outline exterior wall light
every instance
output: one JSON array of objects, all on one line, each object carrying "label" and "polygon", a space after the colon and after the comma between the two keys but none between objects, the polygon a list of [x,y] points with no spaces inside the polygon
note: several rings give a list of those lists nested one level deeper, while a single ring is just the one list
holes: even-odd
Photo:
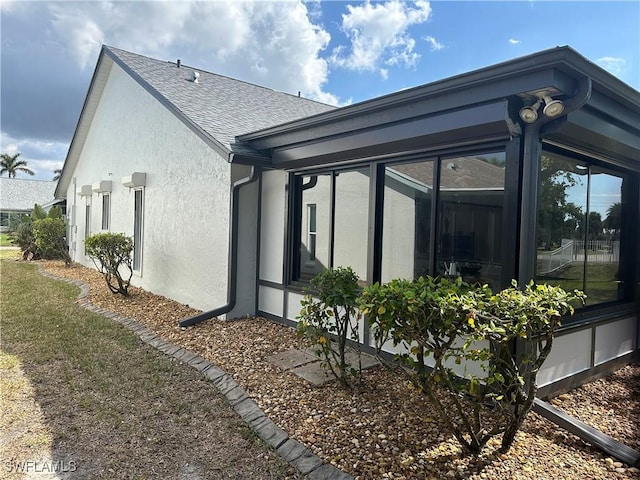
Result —
[{"label": "exterior wall light", "polygon": [[554,118],[562,114],[565,108],[563,102],[560,100],[554,100],[548,96],[543,97],[545,104],[545,106],[543,110],[543,114],[548,117]]},{"label": "exterior wall light", "polygon": [[562,114],[565,108],[564,103],[560,100],[553,100],[550,96],[544,95],[539,97],[535,103],[529,106],[526,106],[520,109],[519,114],[520,118],[526,123],[532,124],[536,122],[539,116],[539,108],[544,100],[545,105],[542,113],[547,117],[554,118]]},{"label": "exterior wall light", "polygon": [[519,112],[520,118],[526,123],[530,124],[535,122],[538,118],[538,109],[542,102],[541,98],[532,105],[523,107]]}]

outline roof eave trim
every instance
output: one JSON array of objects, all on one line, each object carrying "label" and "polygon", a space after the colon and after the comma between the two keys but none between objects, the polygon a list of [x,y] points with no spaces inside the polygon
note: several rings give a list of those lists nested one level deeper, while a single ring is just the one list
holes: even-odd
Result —
[{"label": "roof eave trim", "polygon": [[111,59],[140,85],[151,95],[163,105],[208,145],[214,149],[218,154],[228,159],[232,152],[224,145],[204,130],[198,124],[194,122],[187,116],[175,105],[132,69],[113,52],[109,48],[105,46],[104,51]]},{"label": "roof eave trim", "polygon": [[425,96],[446,94],[454,90],[518,75],[525,75],[529,72],[546,69],[562,65],[581,75],[587,75],[606,87],[609,92],[619,96],[629,103],[638,105],[639,99],[638,92],[581,55],[570,47],[564,46],[547,50],[461,74],[366,101],[309,117],[237,136],[237,140],[246,142],[299,129],[305,129],[343,120],[362,114],[386,108],[391,105],[413,102]]},{"label": "roof eave trim", "polygon": [[103,46],[91,79],[75,129],[66,155],[61,174],[54,191],[54,198],[59,199],[66,199],[66,191],[69,185],[71,179],[68,176],[67,166],[72,156],[73,156],[77,141],[80,141],[79,136],[79,131],[89,104],[90,99],[94,93],[98,73],[101,68],[104,56],[104,46]]}]

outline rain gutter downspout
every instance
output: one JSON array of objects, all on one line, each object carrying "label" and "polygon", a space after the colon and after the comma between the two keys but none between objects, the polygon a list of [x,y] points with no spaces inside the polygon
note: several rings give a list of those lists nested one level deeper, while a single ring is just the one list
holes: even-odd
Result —
[{"label": "rain gutter downspout", "polygon": [[239,210],[240,188],[254,182],[260,177],[261,172],[261,168],[257,166],[251,166],[251,171],[249,175],[233,183],[230,206],[231,216],[231,221],[229,237],[228,281],[227,294],[227,303],[224,305],[209,311],[181,320],[178,324],[182,327],[192,326],[201,322],[230,312],[235,306],[236,302],[237,286],[238,248]]}]

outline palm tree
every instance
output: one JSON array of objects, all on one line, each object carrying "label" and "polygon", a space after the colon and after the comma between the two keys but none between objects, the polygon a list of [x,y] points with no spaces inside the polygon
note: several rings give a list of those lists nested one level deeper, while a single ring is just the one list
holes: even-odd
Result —
[{"label": "palm tree", "polygon": [[15,178],[17,172],[21,172],[26,173],[33,176],[34,172],[27,167],[27,162],[24,160],[17,160],[21,153],[16,153],[15,155],[11,155],[4,153],[0,155],[0,176],[6,172],[9,178]]},{"label": "palm tree", "polygon": [[52,179],[52,181],[56,181],[60,179],[62,171],[62,169],[55,169],[54,172],[54,176]]}]

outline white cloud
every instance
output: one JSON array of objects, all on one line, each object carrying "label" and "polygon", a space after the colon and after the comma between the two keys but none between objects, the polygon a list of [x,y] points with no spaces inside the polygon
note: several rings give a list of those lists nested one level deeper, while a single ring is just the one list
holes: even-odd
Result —
[{"label": "white cloud", "polygon": [[18,139],[11,137],[3,131],[0,134],[0,152],[12,155],[20,152],[20,159],[27,161],[27,167],[33,171],[36,175],[32,176],[24,174],[20,177],[40,180],[51,180],[55,169],[62,168],[68,147],[67,143],[57,142],[45,142],[40,140],[24,138]]},{"label": "white cloud", "polygon": [[414,66],[420,57],[414,50],[415,40],[408,35],[409,26],[426,22],[430,16],[431,10],[429,1],[420,0],[413,3],[409,3],[397,0],[390,0],[384,3],[372,3],[368,0],[364,4],[356,6],[347,5],[348,13],[342,15],[342,23],[341,27],[352,43],[348,50],[342,45],[333,50],[331,61],[333,65],[352,70],[375,70],[379,64]]},{"label": "white cloud", "polygon": [[596,61],[599,65],[611,73],[618,76],[624,72],[626,65],[626,60],[623,58],[608,56],[603,57],[599,57]]},{"label": "white cloud", "polygon": [[510,38],[508,41],[510,44],[515,45],[519,44],[521,41],[516,39]]},{"label": "white cloud", "polygon": [[59,2],[51,5],[52,23],[59,40],[72,52],[79,66],[83,68],[94,63],[102,43],[161,59],[174,60],[179,57],[186,64],[291,93],[301,92],[308,97],[334,104],[340,103],[338,98],[322,90],[328,78],[328,63],[321,55],[329,44],[330,34],[314,21],[320,17],[318,7],[314,3],[308,6],[300,0],[285,2]]},{"label": "white cloud", "polygon": [[423,38],[425,39],[424,40],[428,42],[432,51],[438,51],[444,48],[444,45],[436,40],[435,37],[431,36],[427,36]]}]

